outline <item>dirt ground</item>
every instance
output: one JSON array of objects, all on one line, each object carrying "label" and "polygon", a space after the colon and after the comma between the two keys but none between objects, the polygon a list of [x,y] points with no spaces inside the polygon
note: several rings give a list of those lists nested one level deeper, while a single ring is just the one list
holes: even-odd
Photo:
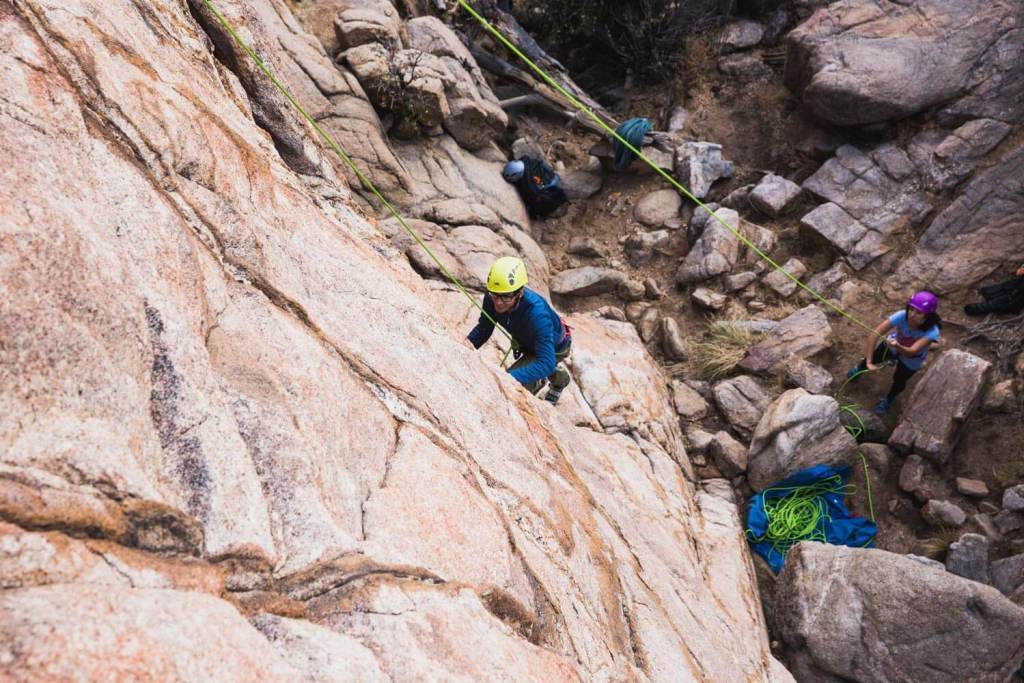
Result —
[{"label": "dirt ground", "polygon": [[[659,130],[675,103],[684,102],[689,114],[685,137],[722,144],[724,156],[736,164],[734,178],[717,182],[704,202],[718,201],[733,190],[772,172],[800,183],[822,163],[808,152],[808,141],[843,135],[839,132],[820,130],[800,115],[797,105],[783,85],[778,66],[769,80],[744,85],[708,76],[686,85],[677,82],[651,93],[632,93],[630,112],[620,117],[648,116]],[[552,272],[580,265],[612,265],[640,282],[651,276],[665,294],[655,305],[676,319],[685,338],[699,338],[711,318],[690,302],[690,287],[683,291],[674,284],[675,271],[688,250],[685,227],[693,209],[685,208],[669,254],[655,256],[651,262],[636,269],[625,258],[620,238],[647,229],[633,218],[633,207],[646,193],[669,186],[654,173],[635,172],[638,161],[629,172],[604,175],[603,189],[590,199],[574,202],[563,217],[535,222],[535,235],[547,254]],[[951,482],[958,476],[985,481],[991,493],[984,501],[1001,508],[1002,489],[1024,480],[1024,415],[1019,408],[1012,414],[987,414],[975,411],[962,430],[962,437],[943,475]],[[879,529],[878,546],[897,552],[926,552],[941,557],[942,547],[964,531],[980,532],[972,522],[956,532],[931,528],[920,519],[918,503],[897,488],[903,458],[896,457],[880,490],[872,491]],[[800,258],[809,268],[804,280],[830,266],[835,256],[821,245],[800,238],[798,220],[817,203],[806,197],[793,211],[775,220],[750,210],[740,211],[742,217],[774,231],[780,240],[771,257],[781,264],[792,255]],[[518,117],[513,137],[527,136],[538,142],[550,162],[561,161],[567,169],[582,167],[598,137],[583,130],[568,130],[556,119]],[[905,235],[892,253],[853,277],[866,284],[866,292],[851,303],[848,310],[871,327],[903,306],[900,300],[888,300],[883,294],[885,272],[912,250],[917,235]],[[839,387],[848,369],[861,358],[866,332],[854,323],[832,313],[833,347],[813,359],[831,372]],[[966,296],[943,300],[940,311],[945,317],[941,350],[959,348],[994,361],[993,348],[982,342],[962,343],[969,322],[961,312]],[[876,373],[846,387],[842,401],[871,408],[886,391],[892,371]],[[751,318],[781,318],[806,303],[796,295],[783,301],[765,288],[758,298],[770,306],[764,311],[752,313],[738,300],[730,303],[731,314]],[[565,312],[589,311],[605,305],[623,306],[615,295],[582,298],[556,298],[555,304]],[[596,239],[608,258],[584,258],[566,253],[573,236]],[[893,427],[913,388],[916,377],[884,420]],[[959,497],[954,488],[952,500],[972,516],[983,500]],[[1024,550],[1021,543],[996,543],[992,558]],[[904,140],[913,130],[911,121],[887,131],[889,138]],[[684,363],[665,368],[670,376],[690,377]],[[651,354],[665,362],[657,341],[648,344]],[[850,502],[855,509],[867,512],[863,500]],[[706,428],[718,428],[712,417]]]}]

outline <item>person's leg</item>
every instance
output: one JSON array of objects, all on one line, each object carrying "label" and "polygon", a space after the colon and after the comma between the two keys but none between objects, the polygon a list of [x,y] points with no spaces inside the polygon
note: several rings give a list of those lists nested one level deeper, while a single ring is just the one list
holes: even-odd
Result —
[{"label": "person's leg", "polygon": [[904,390],[909,379],[915,374],[916,370],[910,369],[901,362],[897,362],[892,384],[889,391],[887,398],[891,401]]},{"label": "person's leg", "polygon": [[571,341],[563,350],[556,352],[556,366],[555,370],[548,378],[550,387],[544,399],[554,404],[558,402],[561,392],[570,384],[571,376],[564,362],[570,354],[571,350]]},{"label": "person's leg", "polygon": [[[872,354],[872,362],[877,365],[887,360],[892,359],[893,353],[889,351],[884,340],[877,345]],[[847,376],[851,380],[858,378],[867,368],[866,360],[863,359],[849,371]]]},{"label": "person's leg", "polygon": [[[533,363],[535,359],[534,356],[527,354],[523,354],[507,369],[510,370],[525,366]],[[543,386],[543,380],[538,380],[538,381],[523,385],[526,390],[535,395]]]}]

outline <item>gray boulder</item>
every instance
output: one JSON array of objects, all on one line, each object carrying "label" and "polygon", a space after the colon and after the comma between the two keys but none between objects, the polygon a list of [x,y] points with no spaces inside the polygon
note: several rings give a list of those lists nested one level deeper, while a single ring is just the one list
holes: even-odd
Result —
[{"label": "gray boulder", "polygon": [[708,142],[686,142],[676,147],[674,167],[678,181],[698,198],[703,200],[714,182],[722,178],[731,178],[734,172],[733,162],[723,159],[721,145]]},{"label": "gray boulder", "polygon": [[677,218],[682,204],[682,198],[675,189],[663,189],[651,192],[642,197],[634,209],[634,216],[638,222],[650,226],[662,226],[671,219]]},{"label": "gray boulder", "polygon": [[767,408],[757,425],[751,441],[748,471],[748,479],[755,490],[760,490],[802,469],[816,464],[849,465],[856,459],[856,442],[843,427],[839,419],[838,403],[832,397],[810,394],[802,389],[793,389],[784,393]]},{"label": "gray boulder", "polygon": [[1013,512],[1019,512],[1024,511],[1024,484],[1020,484],[1009,488],[1004,491],[1002,502],[1003,509]]},{"label": "gray boulder", "polygon": [[1019,554],[994,561],[991,565],[991,571],[992,585],[1002,593],[1008,596],[1014,593],[1020,586],[1024,585],[1024,554]]},{"label": "gray boulder", "polygon": [[720,293],[705,287],[697,287],[691,294],[691,300],[701,308],[712,311],[719,311],[725,308],[728,303],[728,297]]},{"label": "gray boulder", "polygon": [[339,51],[370,43],[380,43],[397,47],[401,45],[400,34],[402,21],[394,7],[386,0],[377,0],[370,2],[363,1],[350,3],[354,6],[340,12],[335,19],[334,25]]},{"label": "gray boulder", "polygon": [[452,113],[444,91],[453,84],[453,78],[442,60],[428,53],[418,50],[390,50],[379,43],[369,43],[347,50],[344,54],[346,63],[355,75],[372,103],[380,111],[394,112],[400,108],[409,113],[414,123],[425,128],[437,127]]},{"label": "gray boulder", "polygon": [[951,488],[947,479],[938,472],[933,465],[916,454],[907,457],[900,471],[898,483],[900,489],[915,496],[919,502],[923,503],[932,499],[944,499],[951,494]]},{"label": "gray boulder", "polygon": [[722,54],[743,50],[755,46],[761,42],[765,32],[764,26],[759,23],[748,20],[741,20],[732,22],[723,27],[719,33],[718,45]]},{"label": "gray boulder", "polygon": [[626,259],[635,267],[641,266],[651,261],[656,254],[667,254],[671,250],[672,232],[663,229],[650,232],[638,232],[628,236],[623,246]]},{"label": "gray boulder", "polygon": [[[676,273],[676,279],[679,284],[686,284],[706,280],[730,271],[739,259],[740,241],[736,233],[731,231],[712,218],[707,223],[700,237],[687,255]],[[738,233],[740,225],[740,218],[736,211],[726,208],[716,210],[715,215]]]},{"label": "gray boulder", "polygon": [[960,435],[960,428],[977,404],[990,365],[987,361],[959,349],[953,349],[944,352],[931,362],[914,388],[909,401],[888,442],[891,447],[903,453],[917,453],[942,465],[947,461]]},{"label": "gray boulder", "polygon": [[801,358],[797,358],[785,366],[786,380],[792,386],[802,388],[813,394],[821,394],[826,393],[831,389],[834,379],[830,373],[823,367]]},{"label": "gray boulder", "polygon": [[793,258],[789,258],[782,266],[782,271],[772,269],[762,280],[763,284],[773,290],[781,297],[789,297],[797,290],[798,284],[785,273],[799,279],[806,273],[807,269],[805,265],[799,259]]},{"label": "gray boulder", "polygon": [[996,147],[1012,129],[1008,124],[991,119],[978,119],[964,124],[955,130],[935,148],[927,168],[927,172],[930,188],[937,192],[945,191],[955,186],[970,174],[986,154]]},{"label": "gray boulder", "polygon": [[687,356],[687,348],[679,328],[678,324],[674,318],[669,317],[661,318],[661,336],[662,348],[667,358],[674,361],[684,360]]},{"label": "gray boulder", "polygon": [[603,185],[603,178],[602,173],[576,169],[561,174],[561,186],[569,200],[575,201],[589,198],[598,193]]},{"label": "gray boulder", "polygon": [[407,20],[405,27],[410,48],[428,53],[441,61],[450,76],[449,80],[445,81],[445,93],[448,103],[449,113],[443,120],[444,129],[463,147],[472,150],[478,150],[488,145],[506,129],[508,119],[475,60],[453,31],[437,17],[423,16]]},{"label": "gray boulder", "polygon": [[917,562],[906,557],[883,551],[803,542],[790,551],[776,587],[775,614],[779,636],[791,652],[791,670],[798,681],[858,681],[862,683],[888,683],[898,681],[927,681],[931,683],[1005,683],[1018,669],[1024,656],[1024,612],[993,588]]},{"label": "gray boulder", "polygon": [[765,410],[771,403],[771,397],[753,377],[742,375],[721,381],[713,386],[712,392],[716,404],[723,415],[736,431],[744,436],[749,437],[758,423]]},{"label": "gray boulder", "polygon": [[687,228],[687,242],[692,245],[695,244],[702,234],[704,229],[711,218],[711,214],[720,208],[719,204],[713,202],[705,204],[703,208],[699,206],[695,207]]},{"label": "gray boulder", "polygon": [[948,550],[945,562],[946,570],[959,576],[981,583],[990,584],[988,553],[990,544],[988,538],[978,534],[968,533],[962,535],[958,541],[952,543]]},{"label": "gray boulder", "polygon": [[801,227],[817,233],[830,242],[858,270],[890,250],[888,238],[920,225],[931,211],[931,204],[910,177],[900,182],[886,173],[883,167],[863,151],[853,145],[844,145],[836,150],[836,154],[803,183],[803,188],[813,195],[835,205],[816,209],[806,216]]},{"label": "gray boulder", "polygon": [[975,284],[993,275],[1001,279],[1005,278],[1007,264],[1024,262],[1024,240],[1020,240],[1020,216],[1024,215],[1024,175],[1019,170],[1024,167],[1024,146],[1020,146],[1008,153],[992,167],[978,173],[963,187],[955,200],[937,215],[919,239],[914,254],[901,264],[891,282],[893,288],[907,289],[926,281],[932,290],[941,294]]},{"label": "gray boulder", "polygon": [[1020,31],[1021,5],[1014,0],[919,0],[909,3],[886,0],[851,0],[832,4],[790,32],[785,77],[787,86],[800,98],[811,114],[834,125],[853,126],[898,120],[935,107],[942,107],[940,118],[960,121],[984,117],[1017,122],[1024,116],[1024,71],[1020,70],[1019,56],[1024,50],[1024,32]]},{"label": "gray boulder", "polygon": [[671,386],[674,403],[677,413],[682,417],[688,420],[699,420],[705,417],[708,411],[708,405],[704,398],[696,391],[680,380],[673,380]]},{"label": "gray boulder", "polygon": [[790,180],[769,173],[755,186],[748,196],[749,203],[758,210],[772,217],[778,217],[789,210],[802,191],[800,186]]},{"label": "gray boulder", "polygon": [[781,321],[759,342],[748,350],[746,355],[738,365],[742,369],[757,373],[771,372],[778,368],[782,363],[789,362],[796,358],[806,358],[831,346],[832,329],[823,312],[816,305],[810,305],[795,312]]},{"label": "gray boulder", "polygon": [[[840,285],[848,279],[851,273],[850,267],[841,261],[837,261],[828,269],[812,276],[807,282],[808,287],[825,297],[830,296],[835,290]],[[798,294],[799,298],[805,301],[809,301],[813,299],[812,295],[805,291],[801,290]]]},{"label": "gray boulder", "polygon": [[570,269],[559,272],[554,277],[550,287],[552,293],[567,296],[587,296],[601,294],[615,291],[621,283],[627,279],[626,275],[620,271],[609,268],[590,266]]},{"label": "gray boulder", "polygon": [[941,500],[930,500],[926,502],[921,511],[922,517],[925,521],[934,526],[947,527],[959,527],[966,523],[967,517],[966,513],[958,506],[952,502]]},{"label": "gray boulder", "polygon": [[722,475],[731,479],[744,473],[747,469],[748,455],[746,447],[726,432],[720,430],[714,436],[707,449],[708,455],[712,458],[712,462]]}]

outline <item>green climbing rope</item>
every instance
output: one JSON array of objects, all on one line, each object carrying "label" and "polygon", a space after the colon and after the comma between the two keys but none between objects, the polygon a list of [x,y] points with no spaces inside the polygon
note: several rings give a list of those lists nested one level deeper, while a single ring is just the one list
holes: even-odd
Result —
[{"label": "green climbing rope", "polygon": [[832,521],[822,496],[829,494],[847,495],[854,487],[844,484],[841,475],[833,475],[812,485],[765,489],[764,493],[786,491],[785,495],[775,497],[761,496],[763,511],[768,521],[767,530],[759,537],[748,529],[746,534],[755,543],[767,541],[780,556],[784,556],[792,546],[801,541],[827,542],[823,521]]}]

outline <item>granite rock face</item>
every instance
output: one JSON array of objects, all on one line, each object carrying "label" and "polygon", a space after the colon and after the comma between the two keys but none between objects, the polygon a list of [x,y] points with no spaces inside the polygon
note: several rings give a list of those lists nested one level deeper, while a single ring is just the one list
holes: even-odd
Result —
[{"label": "granite rock face", "polygon": [[[202,4],[19,0],[0,6],[0,188],[0,514],[0,581],[0,678],[129,678],[135,680],[323,680],[337,671],[329,653],[345,653],[353,678],[676,679],[680,671],[703,672],[709,679],[793,680],[771,656],[735,504],[695,490],[664,382],[630,326],[584,329],[577,370],[584,397],[566,415],[525,393],[488,354],[474,354],[464,343],[467,303],[453,304],[446,289],[416,273],[372,220],[301,120],[226,39]],[[393,153],[376,127],[328,108],[337,94],[353,98],[358,89],[279,2],[216,3],[302,101],[360,140],[371,166],[446,235],[441,239],[469,271],[482,233],[458,227],[487,228],[525,254],[531,248],[515,231],[529,225],[494,162],[467,153],[448,135]],[[605,368],[648,389],[646,403],[624,405],[600,382]]]},{"label": "granite rock face", "polygon": [[815,116],[835,125],[862,125],[900,119],[928,109],[938,109],[943,119],[960,123],[968,119],[987,117],[1007,122],[1020,121],[1024,113],[1024,79],[1018,59],[1024,44],[1024,32],[1020,29],[1024,8],[1012,0],[921,0],[910,4],[891,0],[844,0],[820,9],[789,34],[785,81]]}]

